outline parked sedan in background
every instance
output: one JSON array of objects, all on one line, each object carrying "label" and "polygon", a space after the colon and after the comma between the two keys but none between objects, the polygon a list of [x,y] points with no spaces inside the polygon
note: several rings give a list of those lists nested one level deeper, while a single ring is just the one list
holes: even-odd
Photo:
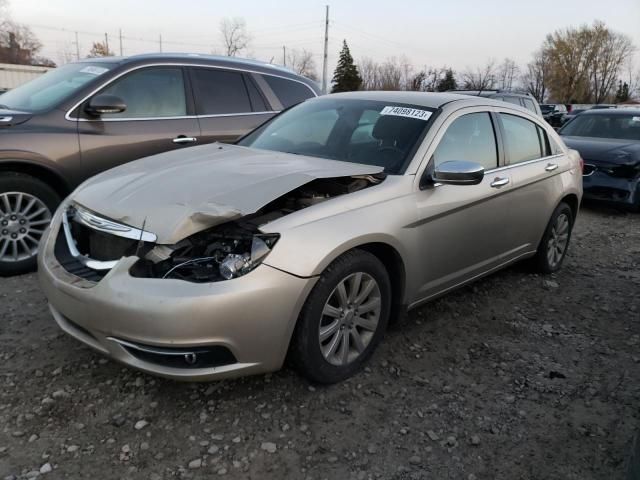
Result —
[{"label": "parked sedan in background", "polygon": [[148,155],[216,141],[232,142],[283,109],[319,94],[316,84],[285,69],[262,62],[204,55],[148,54],[125,58],[109,57],[67,64],[0,96],[0,227],[0,275],[20,273],[35,267],[38,242],[58,203],[86,178],[110,168]]},{"label": "parked sedan in background", "polygon": [[558,132],[569,147],[579,151],[584,161],[583,181],[585,198],[603,201],[635,210],[640,210],[640,109],[636,110],[595,109],[583,112]]},{"label": "parked sedan in background", "polygon": [[561,123],[561,126],[567,123],[581,113],[587,110],[585,109],[573,109],[569,111],[562,115],[560,123]]},{"label": "parked sedan in background", "polygon": [[360,368],[380,342],[390,317],[525,257],[542,273],[556,272],[563,263],[581,196],[581,168],[578,153],[566,148],[552,128],[534,113],[507,103],[479,97],[415,92],[352,92],[309,100],[272,119],[234,145],[209,145],[152,156],[105,172],[84,183],[60,206],[41,245],[39,276],[55,320],[64,331],[100,352],[133,367],[171,378],[205,380],[272,371],[281,367],[287,355],[304,375],[318,382],[335,382],[347,378]]}]

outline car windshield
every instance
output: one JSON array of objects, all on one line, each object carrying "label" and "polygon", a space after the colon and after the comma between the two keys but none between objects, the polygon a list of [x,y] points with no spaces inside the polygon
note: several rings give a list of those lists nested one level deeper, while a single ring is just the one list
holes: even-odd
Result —
[{"label": "car windshield", "polygon": [[82,62],[69,64],[56,68],[37,78],[5,93],[0,96],[0,104],[4,108],[33,112],[46,110],[60,103],[89,82],[102,75],[113,68],[116,64],[103,62],[88,63]]},{"label": "car windshield", "polygon": [[385,172],[392,174],[402,173],[428,126],[434,110],[426,107],[388,102],[323,97],[319,99],[305,102],[283,113],[239,141],[239,145],[262,149],[385,167]]},{"label": "car windshield", "polygon": [[634,114],[584,114],[577,116],[560,131],[561,135],[570,136],[606,138],[630,140],[640,140],[640,113]]}]

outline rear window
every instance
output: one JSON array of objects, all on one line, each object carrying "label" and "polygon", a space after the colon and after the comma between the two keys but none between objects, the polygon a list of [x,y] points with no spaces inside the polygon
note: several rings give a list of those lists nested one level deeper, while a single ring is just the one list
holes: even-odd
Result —
[{"label": "rear window", "polygon": [[307,99],[315,96],[311,89],[306,85],[300,82],[286,79],[269,75],[263,75],[263,77],[279,99],[284,108],[300,103]]}]

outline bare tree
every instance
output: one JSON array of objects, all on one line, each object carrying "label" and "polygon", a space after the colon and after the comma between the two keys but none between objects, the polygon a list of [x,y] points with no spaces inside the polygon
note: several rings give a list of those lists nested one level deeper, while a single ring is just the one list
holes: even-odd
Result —
[{"label": "bare tree", "polygon": [[515,87],[515,82],[517,81],[520,69],[514,60],[510,58],[505,58],[502,63],[498,69],[497,74],[497,78],[498,88],[505,90],[510,90]]},{"label": "bare tree", "polygon": [[545,50],[540,50],[535,53],[532,61],[528,64],[525,72],[522,77],[521,81],[526,91],[536,98],[538,102],[543,103],[547,97],[550,72],[550,60]]},{"label": "bare tree", "polygon": [[251,38],[247,31],[245,19],[236,17],[234,18],[226,18],[221,21],[220,27],[220,31],[226,55],[232,57],[237,55],[248,48]]},{"label": "bare tree", "polygon": [[114,56],[114,53],[108,49],[108,45],[104,42],[93,42],[92,48],[91,48],[87,57],[92,58]]},{"label": "bare tree", "polygon": [[313,54],[305,49],[299,50],[291,48],[287,55],[287,66],[289,67],[298,74],[314,80],[318,79],[315,62],[313,58]]},{"label": "bare tree", "polygon": [[634,47],[629,38],[625,35],[611,31],[601,22],[595,22],[592,26],[584,25],[578,28],[569,28],[557,31],[547,36],[543,48],[550,61],[550,72],[549,87],[553,98],[559,101],[575,103],[597,103],[610,100],[617,81],[624,66],[634,52]]},{"label": "bare tree", "polygon": [[470,90],[476,90],[481,91],[494,89],[496,85],[496,73],[495,60],[491,59],[483,67],[478,67],[474,70],[472,69],[468,69],[462,73],[462,80],[464,84],[464,88]]},{"label": "bare tree", "polygon": [[364,56],[358,63],[358,69],[362,78],[362,90],[378,90],[380,82],[379,73],[379,64],[370,58]]}]

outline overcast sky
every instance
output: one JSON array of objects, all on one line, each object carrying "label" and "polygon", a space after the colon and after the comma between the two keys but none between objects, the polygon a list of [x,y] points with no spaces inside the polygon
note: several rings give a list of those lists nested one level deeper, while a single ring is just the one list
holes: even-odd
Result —
[{"label": "overcast sky", "polygon": [[[356,60],[366,56],[382,62],[387,57],[405,55],[416,69],[428,65],[438,66],[447,65],[459,70],[483,64],[491,57],[499,61],[509,56],[524,66],[542,42],[546,34],[564,27],[602,20],[612,29],[629,35],[640,49],[640,0],[383,0],[342,0],[330,3],[329,64],[333,70],[342,39],[346,39]],[[213,0],[163,0],[141,1],[105,0],[9,0],[13,19],[30,25],[44,45],[42,54],[60,63],[64,57],[76,56],[75,31],[79,31],[80,55],[86,54],[92,42],[102,39],[107,31],[111,50],[119,52],[118,31],[122,30],[124,55],[159,50],[159,35],[163,35],[163,51],[222,52],[219,28],[222,17],[243,17],[253,38],[249,52],[252,57],[282,63],[282,47],[306,49],[314,54],[319,73],[321,68],[324,28],[324,10],[328,0],[237,0],[233,2]]]}]

